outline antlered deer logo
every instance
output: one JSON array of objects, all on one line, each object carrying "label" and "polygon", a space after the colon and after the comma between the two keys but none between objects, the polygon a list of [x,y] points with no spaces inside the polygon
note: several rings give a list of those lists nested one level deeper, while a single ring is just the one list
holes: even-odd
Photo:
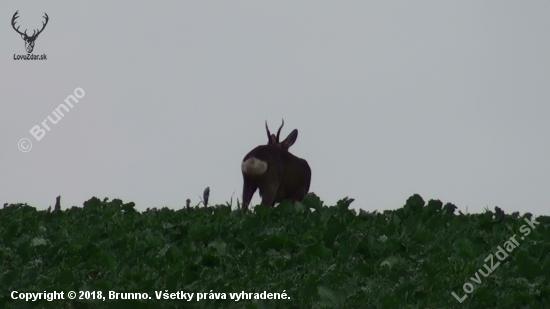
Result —
[{"label": "antlered deer logo", "polygon": [[13,16],[12,21],[11,23],[14,30],[21,35],[22,38],[25,42],[25,47],[27,51],[27,53],[31,54],[34,48],[35,42],[35,41],[40,33],[42,32],[47,24],[49,19],[48,14],[44,13],[45,22],[43,22],[43,25],[41,30],[33,30],[33,34],[31,36],[27,35],[27,29],[23,32],[19,31],[19,25],[16,29],[16,19],[20,17],[18,15],[17,17],[18,11],[17,10]]}]

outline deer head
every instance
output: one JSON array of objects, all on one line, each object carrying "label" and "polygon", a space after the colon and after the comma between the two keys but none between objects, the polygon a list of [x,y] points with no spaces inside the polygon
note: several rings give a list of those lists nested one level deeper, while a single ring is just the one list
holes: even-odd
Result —
[{"label": "deer head", "polygon": [[296,142],[298,134],[297,128],[291,132],[283,142],[279,141],[280,132],[284,124],[284,119],[276,134],[278,135],[271,134],[266,123],[266,128],[268,139],[268,144],[258,146],[249,152],[244,158],[242,162],[241,167],[243,178],[243,210],[247,211],[251,199],[257,189],[258,189],[264,205],[271,206],[284,200],[289,198],[292,202],[301,200],[309,191],[311,176],[311,170],[306,160],[296,157],[287,150]]},{"label": "deer head", "polygon": [[48,22],[49,18],[47,14],[45,12],[45,22],[43,22],[43,25],[41,30],[33,30],[33,34],[30,36],[27,35],[27,30],[24,32],[19,31],[19,25],[16,29],[16,24],[15,20],[20,17],[18,15],[17,17],[18,11],[16,11],[13,16],[12,19],[11,23],[14,30],[21,35],[22,38],[25,42],[25,47],[27,51],[27,53],[32,53],[33,49],[34,49],[35,41],[38,36],[44,29]]},{"label": "deer head", "polygon": [[297,138],[298,133],[297,129],[293,130],[282,143],[279,141],[280,133],[281,130],[284,125],[284,120],[283,118],[282,123],[277,132],[277,135],[271,134],[268,128],[267,122],[266,120],[265,125],[268,137],[268,145],[275,145],[283,149],[288,151],[288,150],[295,142]]}]

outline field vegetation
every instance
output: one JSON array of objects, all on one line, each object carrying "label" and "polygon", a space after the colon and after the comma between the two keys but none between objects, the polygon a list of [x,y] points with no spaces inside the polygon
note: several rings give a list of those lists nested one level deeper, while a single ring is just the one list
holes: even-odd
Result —
[{"label": "field vegetation", "polygon": [[[174,209],[165,208],[136,212],[135,204],[91,198],[81,207],[50,211],[39,211],[27,204],[12,204],[0,209],[0,308],[322,308],[550,308],[550,217],[533,217],[529,214],[506,214],[497,207],[480,214],[462,214],[454,205],[436,200],[426,202],[418,195],[412,195],[399,210],[367,213],[350,209],[351,200],[346,198],[329,208],[314,194],[308,194],[301,203],[292,204],[286,201],[273,208],[258,206],[251,212],[245,213],[228,205]],[[24,293],[64,292],[64,300],[44,300],[28,301],[12,298],[13,292]],[[140,292],[152,299],[108,299],[114,293]],[[75,300],[67,300],[68,291],[77,291]],[[132,296],[118,293],[119,298]]]}]

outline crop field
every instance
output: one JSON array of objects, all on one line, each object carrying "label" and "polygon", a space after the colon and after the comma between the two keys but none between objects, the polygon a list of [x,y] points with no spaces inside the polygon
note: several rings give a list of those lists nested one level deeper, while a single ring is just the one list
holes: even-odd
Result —
[{"label": "crop field", "polygon": [[[273,208],[258,206],[249,213],[224,205],[173,210],[168,208],[136,211],[132,202],[92,198],[81,207],[50,211],[39,211],[25,204],[8,205],[0,210],[0,308],[297,308],[550,308],[550,217],[535,217],[528,214],[505,214],[498,207],[481,214],[462,214],[452,204],[434,200],[426,202],[418,195],[411,196],[400,209],[381,212],[357,212],[348,207],[352,200],[343,199],[333,206],[327,206],[314,194],[309,193],[301,203],[292,204],[286,201]],[[63,300],[48,300],[54,292],[62,293]],[[68,299],[72,290],[76,299]]]}]

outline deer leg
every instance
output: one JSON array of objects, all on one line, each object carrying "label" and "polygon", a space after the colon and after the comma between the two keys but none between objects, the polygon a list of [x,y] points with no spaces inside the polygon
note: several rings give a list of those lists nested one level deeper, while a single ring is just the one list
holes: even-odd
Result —
[{"label": "deer leg", "polygon": [[242,208],[245,213],[248,209],[248,206],[257,188],[255,182],[248,177],[244,176],[246,177],[243,177],[244,182],[243,187],[243,201]]},{"label": "deer leg", "polygon": [[275,198],[278,190],[279,184],[269,184],[264,188],[263,189],[262,200],[262,204],[264,205],[273,207],[275,202]]},{"label": "deer leg", "polygon": [[307,193],[307,189],[305,188],[301,188],[303,189],[298,190],[298,193],[294,194],[293,199],[297,201],[302,201]]}]

